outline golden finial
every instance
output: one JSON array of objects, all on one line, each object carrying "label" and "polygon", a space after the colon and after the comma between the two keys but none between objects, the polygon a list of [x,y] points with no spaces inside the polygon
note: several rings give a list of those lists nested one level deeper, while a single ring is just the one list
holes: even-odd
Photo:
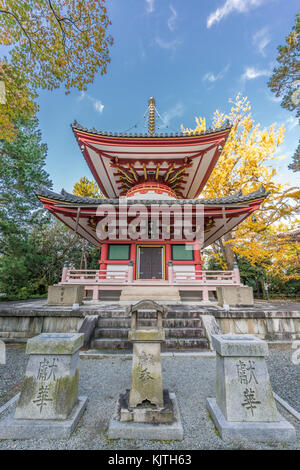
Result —
[{"label": "golden finial", "polygon": [[151,135],[155,134],[155,101],[154,97],[150,97],[149,101],[148,112],[148,133]]}]

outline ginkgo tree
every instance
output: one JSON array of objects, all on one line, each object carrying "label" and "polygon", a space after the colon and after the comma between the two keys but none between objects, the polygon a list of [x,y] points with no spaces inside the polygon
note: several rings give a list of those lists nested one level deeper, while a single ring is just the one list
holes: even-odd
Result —
[{"label": "ginkgo tree", "polygon": [[110,24],[104,0],[27,0],[23,2],[18,0],[0,0],[0,45],[9,46],[10,63],[17,68],[21,68],[25,75],[34,87],[51,89],[58,88],[63,82],[67,90],[74,87],[80,90],[86,89],[86,85],[92,82],[97,72],[106,73],[107,65],[110,61],[109,54],[109,48],[113,42],[112,37],[107,34],[107,29]]},{"label": "ginkgo tree", "polygon": [[[90,180],[85,176],[80,178],[80,180],[74,184],[73,190],[73,194],[79,196],[83,197],[96,198],[102,198],[103,196],[95,180]],[[81,253],[80,270],[84,266],[85,269],[87,269],[87,259],[85,247],[85,242],[83,238],[81,241]]]},{"label": "ginkgo tree", "polygon": [[[244,222],[213,245],[213,253],[217,261],[225,268],[232,269],[236,254],[244,257],[252,264],[259,264],[267,270],[272,270],[272,260],[276,255],[273,242],[276,231],[276,223],[287,221],[292,225],[297,223],[295,216],[300,206],[299,200],[300,194],[299,188],[289,186],[277,180],[277,171],[271,163],[277,158],[283,158],[274,154],[284,139],[284,126],[277,127],[274,123],[268,128],[261,129],[260,124],[255,124],[250,112],[251,108],[250,103],[247,98],[238,94],[233,102],[229,114],[221,113],[217,110],[213,117],[213,128],[220,128],[228,119],[232,127],[222,153],[200,197],[211,198],[223,197],[234,194],[240,190],[245,194],[258,189],[262,184],[269,195],[255,213],[255,217],[248,217]],[[206,123],[204,118],[196,119],[197,127],[191,130],[182,126],[182,131],[187,134],[198,134],[206,131]],[[288,257],[282,260],[280,267],[282,276],[289,263]]]}]

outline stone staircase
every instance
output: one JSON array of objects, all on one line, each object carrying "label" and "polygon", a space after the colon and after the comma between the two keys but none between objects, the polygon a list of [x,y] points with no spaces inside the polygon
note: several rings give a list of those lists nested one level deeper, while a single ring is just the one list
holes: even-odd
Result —
[{"label": "stone staircase", "polygon": [[[165,330],[166,339],[162,346],[162,351],[195,350],[199,350],[208,349],[208,344],[202,322],[198,312],[176,311],[168,311],[163,320],[163,326]],[[126,315],[125,311],[105,312],[101,312],[101,317],[99,317],[90,345],[91,349],[97,349],[114,351],[123,350],[132,350],[132,345],[128,340],[128,333],[130,326],[130,318]],[[154,311],[139,311],[139,325],[143,327],[155,326]]]}]

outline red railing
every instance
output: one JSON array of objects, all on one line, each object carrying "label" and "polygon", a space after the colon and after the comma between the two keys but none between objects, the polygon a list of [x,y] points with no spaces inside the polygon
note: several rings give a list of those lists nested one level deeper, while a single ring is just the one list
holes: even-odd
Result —
[{"label": "red railing", "polygon": [[[120,271],[102,270],[79,270],[63,268],[61,283],[76,284],[107,284],[112,283],[121,284],[125,282],[128,283],[141,283],[143,282],[157,284],[158,280],[132,280],[132,268],[129,267],[125,270]],[[209,285],[240,284],[240,278],[238,268],[231,271],[185,271],[175,270],[173,266],[168,266],[168,281],[163,281],[172,285],[176,284],[195,285]]]},{"label": "red railing", "polygon": [[79,284],[85,284],[106,283],[117,282],[115,283],[127,282],[128,276],[128,270],[120,271],[94,270],[71,270],[64,268],[61,281],[62,283]]}]

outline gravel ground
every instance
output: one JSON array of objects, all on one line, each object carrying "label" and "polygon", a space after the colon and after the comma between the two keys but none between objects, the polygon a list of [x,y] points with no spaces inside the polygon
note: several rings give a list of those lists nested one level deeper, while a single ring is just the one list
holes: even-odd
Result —
[{"label": "gravel ground", "polygon": [[298,365],[293,364],[292,359],[292,355],[294,351],[278,351],[271,351],[270,355],[267,359],[267,363],[273,390],[276,393],[285,400],[295,409],[300,413],[300,364]]},{"label": "gravel ground", "polygon": [[[101,359],[83,359],[79,361],[80,383],[80,395],[87,395],[89,399],[88,406],[77,428],[69,440],[56,440],[34,439],[22,441],[12,440],[0,441],[0,449],[108,449],[112,450],[125,449],[131,450],[146,449],[160,450],[229,449],[300,449],[300,423],[282,408],[278,406],[280,413],[297,428],[297,442],[285,445],[280,443],[266,444],[243,442],[232,444],[224,443],[217,434],[205,406],[206,397],[215,395],[215,358],[187,357],[174,356],[162,358],[164,387],[176,393],[184,429],[184,441],[114,440],[107,440],[107,427],[114,410],[119,394],[130,387],[131,357],[112,357]],[[287,351],[272,351],[268,363],[271,377],[275,392],[295,406],[297,398],[299,402],[299,365],[295,366],[290,360],[291,353]],[[12,393],[11,388],[19,383],[23,376],[26,362],[26,358],[22,349],[9,348],[7,366],[0,365],[0,399],[5,401]]]}]

